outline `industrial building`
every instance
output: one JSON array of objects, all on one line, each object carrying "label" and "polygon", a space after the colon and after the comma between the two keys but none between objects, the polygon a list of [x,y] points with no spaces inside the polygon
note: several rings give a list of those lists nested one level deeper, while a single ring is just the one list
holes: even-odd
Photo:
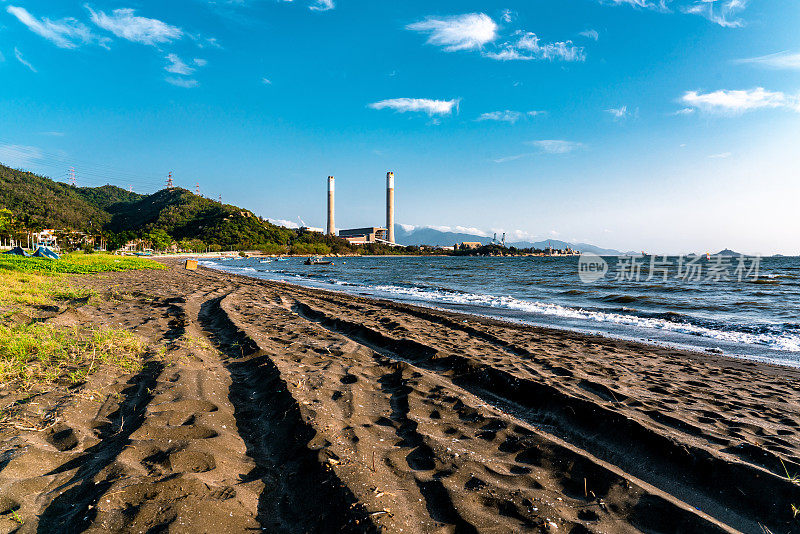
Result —
[{"label": "industrial building", "polygon": [[[352,244],[383,243],[395,246],[394,215],[394,172],[388,172],[386,176],[386,228],[371,227],[340,230],[338,235]],[[335,180],[333,176],[328,176],[328,210],[327,235],[336,235],[335,222]]]},{"label": "industrial building", "polygon": [[352,244],[361,244],[378,242],[378,240],[387,241],[388,233],[387,228],[373,227],[368,227],[362,228],[339,230],[339,237],[343,238]]}]

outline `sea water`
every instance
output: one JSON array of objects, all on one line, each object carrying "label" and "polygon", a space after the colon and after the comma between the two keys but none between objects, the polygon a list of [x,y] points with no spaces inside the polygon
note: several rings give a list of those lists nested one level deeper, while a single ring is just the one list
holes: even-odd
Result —
[{"label": "sea water", "polygon": [[[649,276],[647,256],[639,260],[643,270],[636,276],[618,281],[612,272],[593,283],[583,283],[578,275],[578,257],[353,257],[335,259],[331,266],[305,266],[302,258],[293,258],[286,262],[260,263],[258,259],[245,258],[230,261],[202,260],[201,265],[258,278],[290,282],[296,284],[510,320],[527,324],[574,330],[613,337],[725,354],[800,368],[800,257],[773,257],[760,259],[757,276],[752,273],[740,280],[732,270],[738,259],[732,257],[730,277],[717,280],[704,276],[694,280],[677,278],[678,258],[668,260],[674,266],[656,276]],[[618,263],[620,258],[607,258],[610,264]],[[709,266],[713,259],[700,262]]]}]

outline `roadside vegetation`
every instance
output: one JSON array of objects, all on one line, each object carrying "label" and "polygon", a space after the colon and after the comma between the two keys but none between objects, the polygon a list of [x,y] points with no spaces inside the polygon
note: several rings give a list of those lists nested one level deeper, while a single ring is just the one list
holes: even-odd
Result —
[{"label": "roadside vegetation", "polygon": [[163,269],[162,265],[144,258],[121,258],[106,254],[85,254],[74,253],[57,260],[0,255],[0,387],[12,386],[21,390],[58,381],[80,382],[106,362],[129,372],[139,370],[143,345],[135,335],[123,329],[70,326],[49,323],[46,319],[70,307],[79,307],[94,298],[102,298],[94,291],[80,286],[71,281],[68,275],[144,269]]}]

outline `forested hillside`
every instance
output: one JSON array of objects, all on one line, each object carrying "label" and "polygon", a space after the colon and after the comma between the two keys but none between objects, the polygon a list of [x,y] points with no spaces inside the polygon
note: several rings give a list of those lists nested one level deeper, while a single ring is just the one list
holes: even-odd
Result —
[{"label": "forested hillside", "polygon": [[[155,248],[164,248],[174,240],[183,248],[198,251],[208,249],[258,249],[276,253],[349,253],[357,250],[340,238],[313,233],[305,233],[274,225],[242,208],[217,202],[181,188],[164,189],[146,197],[111,185],[93,188],[79,188],[28,172],[15,170],[0,164],[0,210],[9,209],[15,224],[7,225],[10,233],[35,231],[45,228],[54,228],[63,232],[74,230],[91,234],[102,234],[103,240],[112,249],[134,239],[145,239]],[[372,253],[393,252],[387,247],[373,246],[362,251]]]}]

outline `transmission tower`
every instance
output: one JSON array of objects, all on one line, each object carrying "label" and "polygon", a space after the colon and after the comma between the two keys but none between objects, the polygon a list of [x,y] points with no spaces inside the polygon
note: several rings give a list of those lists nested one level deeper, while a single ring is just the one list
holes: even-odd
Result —
[{"label": "transmission tower", "polygon": [[133,191],[133,186],[129,184],[128,189],[128,191],[132,193]]},{"label": "transmission tower", "polygon": [[199,183],[196,183],[195,190],[197,195],[200,195],[200,190]]},{"label": "transmission tower", "polygon": [[167,178],[167,188],[169,189],[173,188],[173,183],[172,172],[170,171]]},{"label": "transmission tower", "polygon": [[70,183],[73,187],[76,186],[76,172],[74,167],[70,167],[69,171]]},{"label": "transmission tower", "polygon": [[218,198],[219,199],[219,203],[222,204],[222,195],[220,194]]}]

